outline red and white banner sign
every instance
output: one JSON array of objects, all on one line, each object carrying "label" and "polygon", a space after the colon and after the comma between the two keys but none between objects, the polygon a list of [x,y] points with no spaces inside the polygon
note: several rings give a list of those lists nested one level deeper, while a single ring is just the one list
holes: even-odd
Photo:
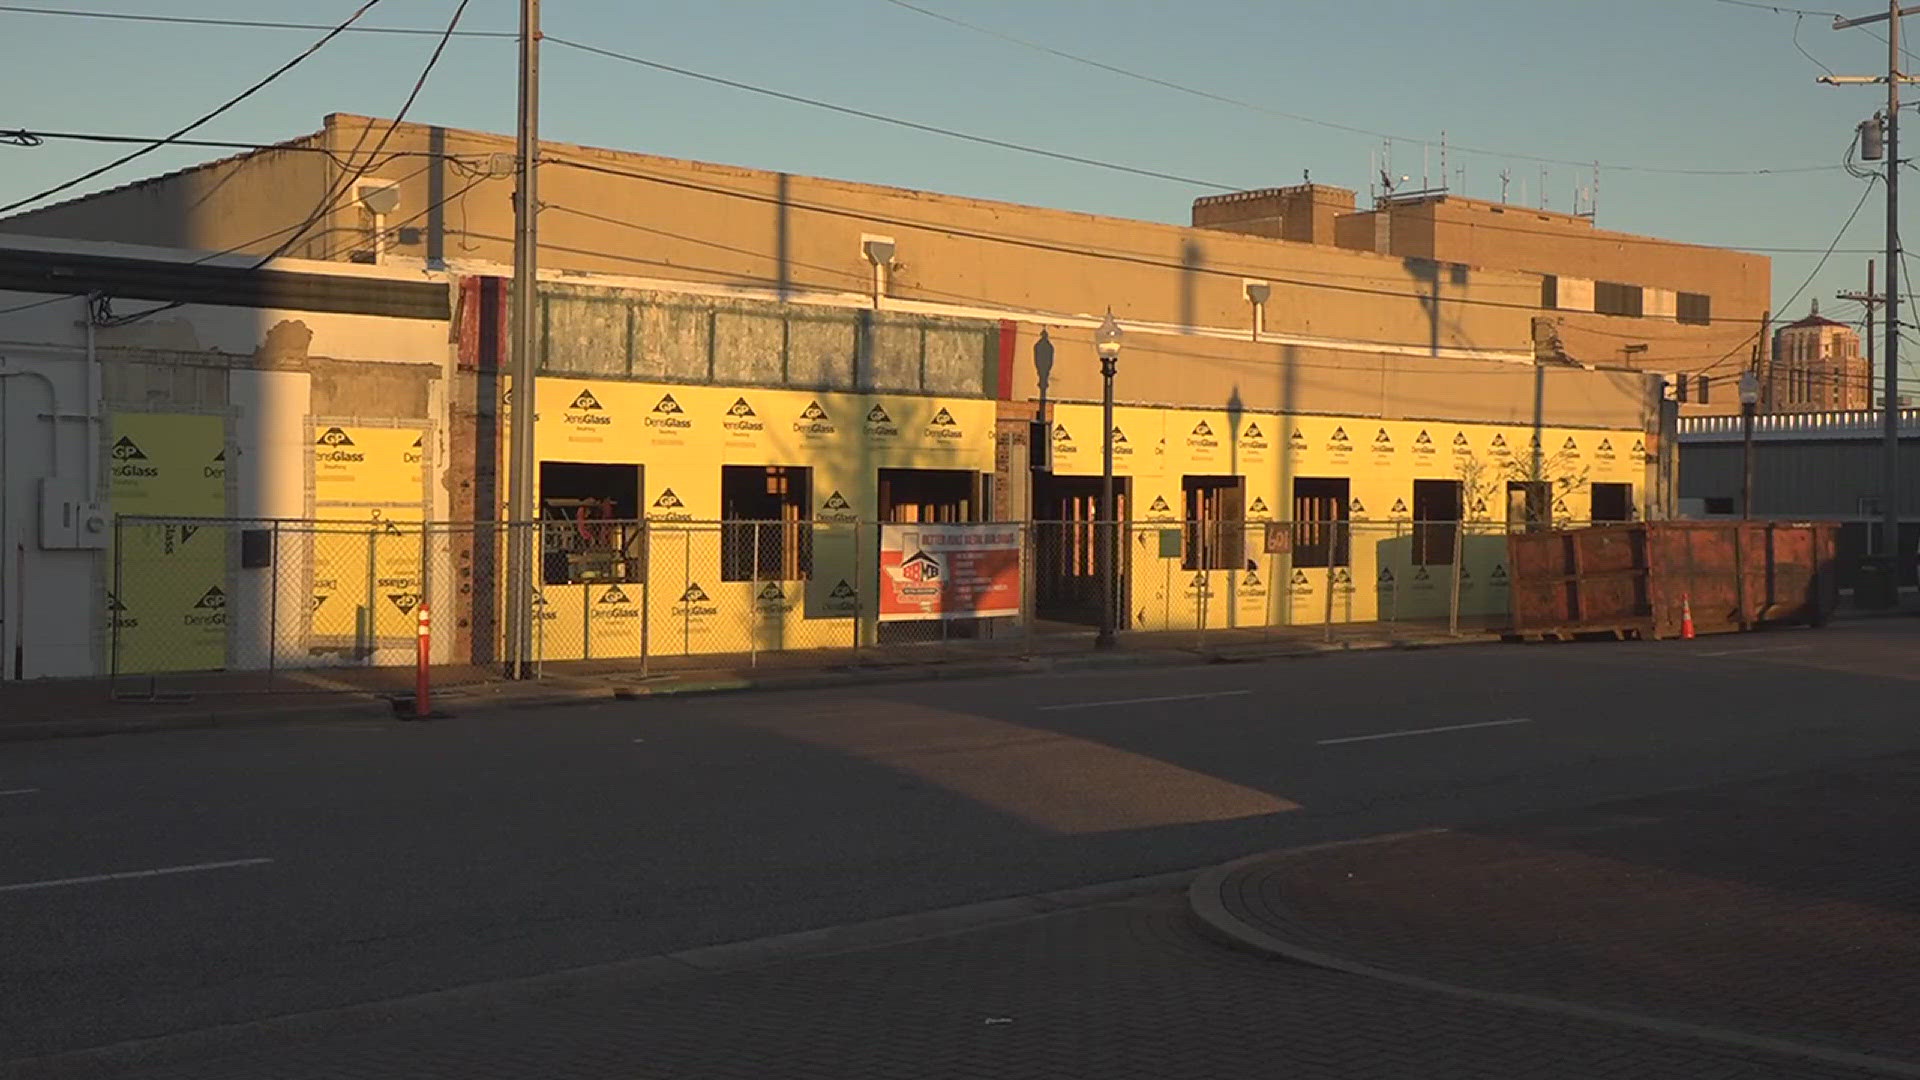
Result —
[{"label": "red and white banner sign", "polygon": [[1019,616],[1021,597],[1021,540],[1018,526],[978,524],[884,524],[881,531],[879,620],[892,621]]}]

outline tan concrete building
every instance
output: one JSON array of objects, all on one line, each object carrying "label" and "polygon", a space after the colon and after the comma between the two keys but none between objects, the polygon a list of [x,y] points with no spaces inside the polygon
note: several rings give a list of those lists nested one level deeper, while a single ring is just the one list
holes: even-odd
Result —
[{"label": "tan concrete building", "polygon": [[1200,227],[1395,256],[1415,266],[1425,262],[1468,267],[1481,272],[1521,272],[1539,284],[1538,294],[1528,298],[1541,355],[1597,366],[1620,366],[1661,373],[1672,379],[1671,395],[1687,413],[1738,412],[1736,380],[1765,338],[1762,327],[1769,308],[1771,265],[1766,256],[1599,229],[1590,218],[1431,192],[1385,199],[1372,210],[1356,210],[1354,193],[1320,184],[1199,198],[1193,205],[1193,224]]},{"label": "tan concrete building", "polygon": [[1872,407],[1872,370],[1862,353],[1860,336],[1852,327],[1820,315],[1817,299],[1806,316],[1781,328],[1775,336],[1771,362],[1761,368],[1761,411],[1775,413],[1866,410]]},{"label": "tan concrete building", "polygon": [[[1331,242],[1363,218],[1339,189],[1311,188],[1295,200],[1303,212],[1261,224],[1261,196],[1211,204],[1215,228],[1183,227],[553,143],[541,147],[539,373],[532,391],[539,512],[600,508],[644,537],[677,539],[641,561],[657,588],[575,576],[578,550],[546,551],[550,658],[840,645],[918,631],[875,623],[876,524],[1032,522],[1031,608],[1041,619],[1084,620],[1093,589],[1086,523],[1098,491],[1103,434],[1115,443],[1120,515],[1134,531],[1120,585],[1132,629],[1433,615],[1450,601],[1433,566],[1459,559],[1469,613],[1503,608],[1506,528],[1663,516],[1673,504],[1672,403],[1653,374],[1551,346],[1564,311],[1541,307],[1548,278],[1516,256],[1476,267],[1404,228],[1376,249]],[[337,115],[309,137],[0,220],[0,283],[27,302],[154,301],[164,306],[142,318],[97,320],[86,339],[101,361],[215,368],[230,379],[299,362],[299,319],[262,327],[258,342],[203,344],[195,304],[273,303],[287,262],[434,285],[451,316],[428,411],[396,425],[374,367],[314,375],[313,406],[281,435],[318,449],[308,475],[287,474],[285,491],[312,490],[312,514],[379,512],[379,521],[498,522],[505,504],[504,448],[528,393],[508,383],[503,334],[511,250],[513,143],[505,136]],[[439,571],[375,573],[387,602],[365,631],[384,641],[415,592],[458,582],[455,653],[485,663],[494,649],[498,587],[485,545],[454,533]],[[316,552],[305,640],[349,643],[357,622],[328,623],[363,590],[357,576]],[[329,454],[349,442],[400,457],[434,446],[419,492],[390,490],[391,470],[337,478]],[[1093,330],[1109,307],[1125,329],[1114,430],[1103,433]],[[77,241],[227,253],[97,261]],[[1634,335],[1679,325],[1643,314],[1584,316]],[[301,302],[321,312],[344,310],[348,285],[316,282]]]}]

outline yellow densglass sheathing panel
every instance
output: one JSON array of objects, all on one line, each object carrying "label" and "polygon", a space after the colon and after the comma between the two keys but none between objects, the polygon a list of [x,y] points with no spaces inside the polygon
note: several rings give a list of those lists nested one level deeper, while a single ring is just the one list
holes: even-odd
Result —
[{"label": "yellow densglass sheathing panel", "polygon": [[[642,470],[641,511],[652,527],[647,540],[647,582],[606,585],[546,585],[541,590],[539,651],[546,660],[637,657],[643,648],[658,656],[844,646],[853,643],[856,603],[870,619],[880,469],[994,470],[995,403],[987,400],[895,394],[675,385],[542,377],[538,385],[535,449],[538,461],[639,465]],[[792,466],[807,469],[812,573],[804,580],[779,580],[776,570],[729,581],[722,553],[722,474],[730,466]]]},{"label": "yellow densglass sheathing panel", "polygon": [[[109,646],[117,654],[111,661],[121,673],[220,669],[226,662],[227,529],[188,521],[144,524],[124,520],[119,527],[119,549],[110,553],[107,601],[111,622]],[[110,428],[109,494],[113,514],[192,518],[218,518],[226,516],[224,421],[217,415],[115,413]]]}]

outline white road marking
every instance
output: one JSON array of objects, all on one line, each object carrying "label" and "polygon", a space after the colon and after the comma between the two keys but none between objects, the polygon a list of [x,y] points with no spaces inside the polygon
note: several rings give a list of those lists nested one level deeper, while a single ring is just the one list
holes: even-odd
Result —
[{"label": "white road marking", "polygon": [[1483,728],[1497,727],[1531,723],[1531,719],[1525,718],[1511,719],[1397,731],[1366,735],[1317,740],[1317,745],[1331,745],[1372,741]]},{"label": "white road marking", "polygon": [[4,885],[0,885],[0,894],[66,886],[173,875],[230,868],[260,865],[273,862],[274,859],[261,857],[194,864],[145,870],[120,872]]},{"label": "white road marking", "polygon": [[1038,707],[1038,711],[1059,711],[1111,706],[1178,701],[1202,700],[1226,697],[1250,695],[1253,691],[1244,689],[1227,691],[1179,695],[1155,696],[1092,702],[1082,702],[1042,706]]},{"label": "white road marking", "polygon": [[1762,647],[1704,652],[1697,654],[1704,657],[1716,657],[1765,653],[1772,653],[1792,651],[1804,651],[1810,647],[1806,645],[1789,645],[1785,646]]},{"label": "white road marking", "polygon": [[0,797],[29,795],[37,793],[41,790],[37,788],[20,788],[14,789],[0,790]]}]

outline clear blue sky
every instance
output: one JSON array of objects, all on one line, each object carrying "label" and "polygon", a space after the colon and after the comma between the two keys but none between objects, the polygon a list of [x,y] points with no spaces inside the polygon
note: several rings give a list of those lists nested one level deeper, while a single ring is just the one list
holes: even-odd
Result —
[{"label": "clear blue sky", "polygon": [[[1633,172],[1607,165],[1731,169],[1838,164],[1855,123],[1885,102],[1883,89],[1816,86],[1817,65],[1794,48],[1796,17],[1712,0],[1381,0],[1367,5],[1299,0],[915,0],[971,22],[1136,71],[1298,114],[1395,134],[1395,172],[1420,174],[1421,145],[1446,130],[1455,146],[1602,162],[1598,221],[1609,228],[1746,248],[1815,248],[1815,254],[1775,253],[1775,305],[1799,287],[1861,194],[1861,183],[1841,172],[1708,178]],[[548,33],[833,102],[1081,155],[1245,187],[1293,183],[1309,168],[1315,180],[1364,190],[1375,139],[1182,95],[974,33],[877,0],[546,0]],[[890,128],[549,46],[545,54],[543,131],[554,139],[1160,220],[1183,221],[1197,189]],[[157,135],[186,122],[305,47],[314,32],[151,25],[0,12],[0,126]],[[433,44],[427,37],[346,36],[200,134],[264,142],[310,131],[329,110],[391,116]],[[515,104],[512,43],[457,39],[412,115],[445,125],[511,131]],[[358,4],[338,0],[22,0],[61,9],[334,22]],[[0,148],[0,201],[28,194],[112,156],[111,148],[51,143],[38,149]],[[1836,315],[1835,289],[1860,287],[1866,249],[1880,246],[1883,216],[1876,191],[1822,274],[1787,314],[1801,314],[1812,295]],[[1835,31],[1823,15],[1799,20],[1799,45],[1843,74],[1884,70],[1886,46],[1860,31]],[[1537,200],[1539,164],[1454,151],[1468,195],[1497,198],[1502,167]],[[365,21],[375,25],[442,26],[455,0],[384,0]],[[187,165],[215,152],[162,150],[95,186]],[[512,30],[515,0],[471,0],[465,28]],[[1562,210],[1591,171],[1552,165],[1549,205]]]}]

